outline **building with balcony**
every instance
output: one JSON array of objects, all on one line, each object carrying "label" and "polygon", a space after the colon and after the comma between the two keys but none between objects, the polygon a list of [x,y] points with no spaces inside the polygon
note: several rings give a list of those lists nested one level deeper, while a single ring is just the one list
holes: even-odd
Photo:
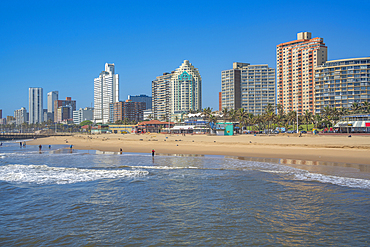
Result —
[{"label": "building with balcony", "polygon": [[254,114],[260,114],[264,112],[264,109],[268,104],[275,105],[275,68],[270,68],[267,64],[255,65],[251,65],[248,63],[239,63],[235,62],[233,65],[233,69],[227,70],[221,72],[221,104],[222,108],[232,109],[236,110],[243,107],[246,112]]},{"label": "building with balcony", "polygon": [[84,121],[88,120],[93,121],[93,113],[94,109],[91,107],[86,107],[84,108],[80,108],[79,110],[73,111],[73,123],[75,124],[79,124]]},{"label": "building with balcony", "polygon": [[112,118],[110,122],[114,123],[119,120],[123,121],[125,120],[138,122],[143,121],[143,111],[144,111],[146,107],[146,103],[144,102],[133,102],[129,100],[127,100],[124,102],[120,101],[120,102],[111,103],[110,105]]},{"label": "building with balcony", "polygon": [[365,57],[361,58],[355,58],[335,60],[328,61],[319,66],[315,70],[315,113],[321,113],[324,108],[328,106],[330,107],[343,108],[350,108],[353,103],[361,103],[366,101],[370,102],[370,57]]},{"label": "building with balcony", "polygon": [[170,92],[171,84],[172,73],[163,73],[163,75],[162,76],[158,76],[155,80],[152,81],[152,115],[153,119],[169,119],[171,114],[170,113],[170,106],[171,96]]},{"label": "building with balcony", "polygon": [[323,38],[311,38],[311,33],[307,32],[302,32],[297,34],[297,40],[292,41],[279,44],[276,49],[277,65],[277,103],[282,105],[285,112],[294,111],[298,112],[300,114],[307,110],[314,113],[314,68],[321,65],[327,61],[327,47],[323,41]]},{"label": "building with balcony", "polygon": [[[66,97],[66,100],[55,100],[54,103],[54,122],[58,122],[58,123],[66,119],[73,119],[73,111],[76,111],[76,101],[71,99],[71,97]],[[63,110],[58,112],[58,109],[61,107],[68,107],[71,109],[67,111],[68,110],[63,109]],[[68,115],[64,114],[68,111]],[[63,114],[61,113],[62,111],[63,113]]]}]

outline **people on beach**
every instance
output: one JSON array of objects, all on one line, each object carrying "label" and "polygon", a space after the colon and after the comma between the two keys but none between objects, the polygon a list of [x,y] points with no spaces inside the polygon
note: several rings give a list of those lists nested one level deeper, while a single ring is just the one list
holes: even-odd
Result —
[{"label": "people on beach", "polygon": [[42,147],[41,143],[39,146],[39,151],[41,151]]},{"label": "people on beach", "polygon": [[49,145],[49,149],[51,149],[51,145]]},{"label": "people on beach", "polygon": [[153,148],[152,152],[152,156],[156,155],[155,154],[155,150]]},{"label": "people on beach", "polygon": [[122,148],[120,148],[120,154],[122,154]]},{"label": "people on beach", "polygon": [[26,142],[23,142],[23,147],[26,147]]},{"label": "people on beach", "polygon": [[0,143],[0,146],[2,146],[2,143]]},{"label": "people on beach", "polygon": [[20,142],[20,147],[22,147],[22,142]]}]

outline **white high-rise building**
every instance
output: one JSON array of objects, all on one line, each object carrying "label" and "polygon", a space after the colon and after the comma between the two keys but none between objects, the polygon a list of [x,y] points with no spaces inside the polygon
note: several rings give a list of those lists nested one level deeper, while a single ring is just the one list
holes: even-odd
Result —
[{"label": "white high-rise building", "polygon": [[201,101],[202,103],[201,92],[201,88],[202,80],[198,69],[193,66],[188,60],[184,60],[184,61],[180,67],[176,69],[172,75],[171,82],[171,114],[180,114],[186,112],[197,110],[201,110],[202,108]]},{"label": "white high-rise building", "polygon": [[29,124],[42,123],[43,121],[43,89],[41,88],[31,88],[33,87],[29,88]]},{"label": "white high-rise building", "polygon": [[54,101],[57,100],[58,100],[58,91],[52,91],[47,94],[47,112],[50,113],[54,113]]},{"label": "white high-rise building", "polygon": [[25,107],[21,107],[23,108],[14,111],[14,116],[16,120],[16,125],[20,125],[27,122],[27,111]]},{"label": "white high-rise building", "polygon": [[115,73],[115,69],[114,64],[110,64],[106,63],[105,66],[105,70],[100,73],[99,77],[94,79],[94,121],[97,123],[102,123],[104,124],[109,122],[109,109],[111,103],[119,102],[119,75]]}]

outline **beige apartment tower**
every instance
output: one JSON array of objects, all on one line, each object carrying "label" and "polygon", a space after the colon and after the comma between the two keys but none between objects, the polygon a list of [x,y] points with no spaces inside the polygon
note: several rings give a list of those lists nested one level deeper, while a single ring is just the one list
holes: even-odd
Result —
[{"label": "beige apartment tower", "polygon": [[313,113],[315,112],[314,91],[315,84],[314,77],[315,68],[327,61],[327,46],[324,45],[323,38],[311,38],[311,33],[307,32],[302,32],[297,34],[297,40],[283,43],[277,45],[277,103],[282,105],[285,112],[294,111],[301,115],[307,110]]}]

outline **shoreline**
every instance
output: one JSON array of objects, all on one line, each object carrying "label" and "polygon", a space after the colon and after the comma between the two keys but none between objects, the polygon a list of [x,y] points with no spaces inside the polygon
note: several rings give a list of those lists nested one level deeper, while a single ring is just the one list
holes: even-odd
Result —
[{"label": "shoreline", "polygon": [[218,155],[242,157],[269,158],[281,159],[304,160],[322,162],[332,162],[370,165],[370,137],[366,136],[347,137],[339,136],[318,136],[306,135],[299,137],[294,135],[262,136],[245,135],[235,136],[178,135],[158,134],[127,135],[117,134],[84,135],[79,134],[67,137],[55,136],[27,141],[27,145],[55,145],[59,144],[72,145],[74,149],[119,152],[121,147],[123,152],[136,153],[150,153],[153,148],[157,154],[183,154],[206,155]]}]

